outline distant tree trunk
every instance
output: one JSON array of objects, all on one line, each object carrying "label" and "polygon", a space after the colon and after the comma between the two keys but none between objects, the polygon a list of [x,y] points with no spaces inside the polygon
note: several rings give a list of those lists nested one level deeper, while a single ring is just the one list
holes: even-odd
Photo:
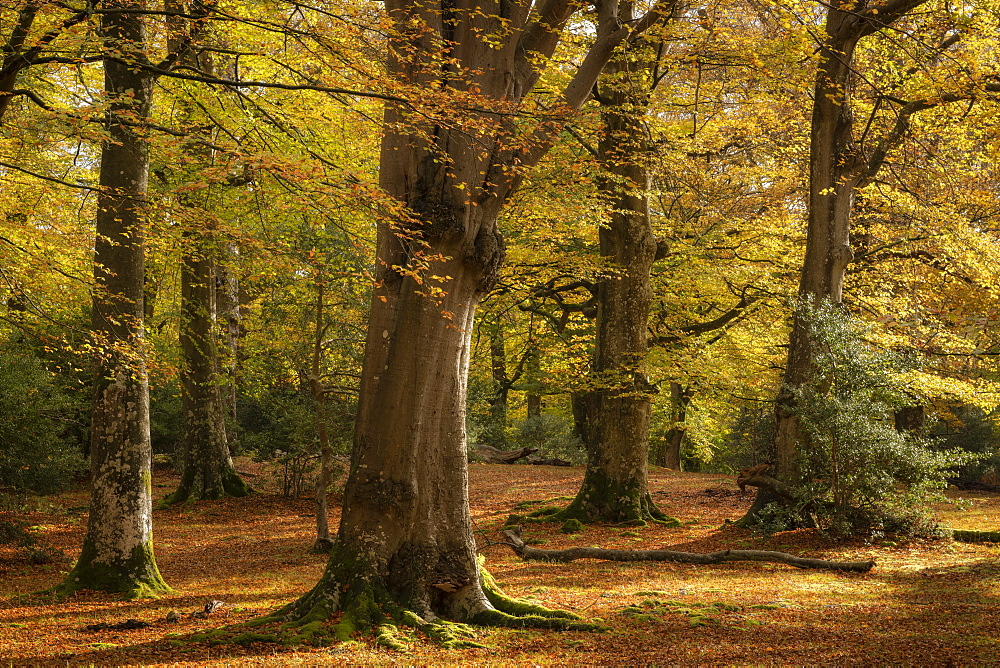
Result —
[{"label": "distant tree trunk", "polygon": [[317,534],[312,550],[318,553],[329,552],[333,545],[329,528],[327,495],[333,478],[333,450],[330,444],[327,407],[327,395],[322,380],[323,339],[326,330],[325,321],[325,280],[322,269],[319,269],[316,284],[316,300],[314,342],[311,368],[309,376],[310,388],[314,400],[317,432],[320,449],[320,472],[316,484],[316,516]]},{"label": "distant tree trunk", "polygon": [[542,413],[542,399],[541,395],[529,392],[526,396],[526,416],[529,420],[534,417],[539,417]]},{"label": "distant tree trunk", "polygon": [[[246,495],[250,490],[234,468],[229,449],[226,426],[226,407],[222,393],[228,379],[220,370],[217,286],[219,249],[213,222],[198,214],[207,208],[207,196],[181,195],[181,203],[187,207],[181,264],[181,316],[179,337],[182,356],[181,378],[183,422],[183,468],[178,489],[166,499],[168,503]],[[168,46],[172,52],[182,53],[180,60],[185,65],[212,75],[214,68],[210,55],[184,46],[188,42],[199,42],[202,36],[199,28],[189,28],[185,39],[185,24],[172,18]],[[185,146],[185,152],[193,164],[205,167],[211,164],[213,155],[199,140]],[[191,126],[197,124],[194,109],[189,104],[181,112]],[[184,10],[183,3],[168,2],[170,10]],[[194,131],[195,138],[201,139],[202,131]]]},{"label": "distant tree trunk", "polygon": [[591,395],[590,391],[584,390],[579,390],[571,393],[571,409],[573,417],[573,434],[585,447],[591,438],[590,421],[592,409],[590,405],[591,403]]},{"label": "distant tree trunk", "polygon": [[228,496],[245,496],[250,490],[235,470],[230,454],[225,426],[225,408],[221,393],[223,383],[219,369],[216,293],[215,249],[212,233],[207,230],[194,230],[184,236],[188,243],[182,256],[181,279],[182,284],[180,338],[183,365],[181,371],[183,420],[183,472],[178,489],[167,499],[168,504],[199,499],[216,499]]},{"label": "distant tree trunk", "polygon": [[502,323],[498,321],[491,328],[489,333],[491,369],[493,383],[493,395],[490,400],[489,422],[484,434],[484,443],[500,450],[506,449],[507,442],[506,431],[508,408],[508,397],[510,384],[507,370],[505,341]]},{"label": "distant tree trunk", "polygon": [[227,443],[233,448],[235,427],[237,423],[237,393],[238,359],[242,322],[239,295],[239,281],[236,268],[239,251],[235,244],[219,245],[216,266],[216,303],[218,320],[222,323],[221,330],[220,368],[221,378],[220,390],[226,422]]},{"label": "distant tree trunk", "polygon": [[[149,426],[149,403],[143,332],[144,229],[148,168],[148,146],[135,129],[120,122],[120,117],[146,119],[151,105],[153,79],[149,74],[127,65],[105,61],[105,88],[109,101],[106,124],[109,135],[102,146],[95,243],[92,330],[97,353],[91,435],[91,499],[88,526],[79,560],[57,590],[66,593],[84,588],[123,593],[135,597],[169,589],[158,571],[153,552],[151,498],[151,452]],[[101,15],[101,29],[106,49],[144,60],[147,34],[140,14],[125,11],[109,11]],[[110,10],[139,9],[140,5],[129,0],[113,0],[101,6]]]},{"label": "distant tree trunk", "polygon": [[[663,518],[646,489],[652,388],[644,370],[648,346],[647,322],[652,294],[650,271],[658,250],[649,215],[648,134],[643,122],[652,86],[648,63],[638,54],[646,51],[642,47],[636,52],[619,52],[601,77],[598,97],[603,125],[597,151],[604,175],[599,182],[599,193],[608,213],[607,223],[599,228],[600,255],[610,261],[610,270],[598,281],[595,353],[592,366],[594,385],[587,398],[588,427],[586,436],[587,466],[581,488],[564,514],[584,521],[633,522]],[[632,4],[619,5],[619,19],[624,25],[634,20]]]},{"label": "distant tree trunk", "polygon": [[691,394],[688,388],[683,388],[679,383],[670,382],[671,398],[671,418],[672,426],[665,432],[662,445],[659,450],[656,463],[661,466],[678,471],[682,470],[681,448],[686,431],[684,423],[688,406],[691,401]]},{"label": "distant tree trunk", "polygon": [[542,415],[542,396],[537,392],[541,382],[539,378],[540,372],[540,356],[536,342],[531,342],[526,362],[527,382],[531,387],[526,392],[525,398],[526,406],[526,418],[529,419]]},{"label": "distant tree trunk", "polygon": [[[523,145],[512,115],[465,111],[466,125],[460,129],[411,115],[407,105],[388,104],[386,109],[379,177],[383,189],[407,207],[405,216],[378,224],[376,277],[368,329],[353,452],[340,528],[327,568],[316,588],[280,613],[283,618],[312,622],[342,609],[348,621],[365,624],[398,607],[413,612],[407,623],[430,624],[440,616],[479,623],[531,624],[530,618],[517,619],[496,609],[505,603],[488,595],[480,575],[469,510],[465,418],[467,377],[474,312],[479,299],[494,283],[504,257],[504,244],[496,223],[502,206],[522,178],[517,168],[534,165],[554,142],[563,124],[559,119],[546,120]],[[421,86],[421,90],[458,90],[480,96],[478,105],[514,111],[522,96],[531,93],[539,75],[533,64],[553,53],[562,27],[577,5],[561,0],[540,3],[420,2],[388,0],[387,11],[394,24],[388,70],[401,84]],[[641,31],[643,24],[622,27],[599,1],[602,20],[593,51],[587,56],[564,94],[561,107],[569,112],[583,104],[615,45]],[[425,270],[422,257],[433,258]]]}]

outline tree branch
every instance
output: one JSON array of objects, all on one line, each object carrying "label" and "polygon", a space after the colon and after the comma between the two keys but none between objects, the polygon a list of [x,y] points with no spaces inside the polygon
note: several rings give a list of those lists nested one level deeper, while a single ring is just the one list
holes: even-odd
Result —
[{"label": "tree branch", "polygon": [[781,563],[805,569],[819,569],[867,573],[875,565],[875,561],[855,562],[836,562],[812,558],[805,558],[781,552],[754,550],[722,550],[710,553],[696,553],[666,550],[622,550],[591,547],[577,547],[560,550],[539,549],[525,545],[521,538],[521,526],[511,526],[504,529],[503,533],[513,551],[524,560],[567,562],[585,558],[622,562],[657,561],[703,564],[715,564],[734,561],[751,561]]}]

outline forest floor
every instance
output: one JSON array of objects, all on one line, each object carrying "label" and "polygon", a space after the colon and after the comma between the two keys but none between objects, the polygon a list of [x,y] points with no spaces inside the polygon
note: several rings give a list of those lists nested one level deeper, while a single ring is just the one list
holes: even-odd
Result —
[{"label": "forest floor", "polygon": [[[0,546],[0,665],[370,665],[374,664],[577,665],[998,665],[1000,641],[1000,547],[931,540],[836,543],[815,531],[786,532],[764,539],[724,522],[742,517],[753,496],[740,493],[730,477],[651,470],[651,491],[663,510],[683,521],[682,528],[589,526],[580,534],[560,534],[559,524],[529,524],[524,535],[548,549],[575,545],[708,552],[724,548],[774,550],[841,561],[876,560],[877,566],[868,574],[805,570],[769,563],[682,564],[581,561],[564,564],[522,562],[502,543],[499,528],[518,502],[574,495],[583,473],[581,468],[471,464],[470,491],[473,516],[487,566],[507,593],[603,621],[605,633],[483,629],[478,640],[489,649],[445,650],[413,633],[406,653],[377,648],[369,635],[337,646],[292,648],[259,642],[246,647],[176,642],[196,629],[241,623],[293,600],[316,582],[326,559],[308,552],[314,534],[313,501],[263,493],[244,499],[196,503],[154,511],[156,552],[159,568],[175,592],[154,600],[124,601],[106,594],[81,593],[59,604],[21,596],[59,583],[70,562],[34,565],[8,546]],[[86,526],[87,492],[81,490],[45,499],[19,516],[31,523],[42,540],[75,558]],[[965,504],[943,504],[937,508],[941,522],[955,528],[996,530],[1000,524],[1000,494],[950,491]],[[131,618],[151,623],[145,629],[86,631],[86,625],[121,622]],[[168,471],[154,472],[154,491],[160,498],[172,490],[178,480]],[[227,605],[205,620],[189,616],[213,598]],[[259,469],[251,482],[266,490],[269,483]],[[164,618],[172,609],[182,613],[181,621],[171,624]]]}]

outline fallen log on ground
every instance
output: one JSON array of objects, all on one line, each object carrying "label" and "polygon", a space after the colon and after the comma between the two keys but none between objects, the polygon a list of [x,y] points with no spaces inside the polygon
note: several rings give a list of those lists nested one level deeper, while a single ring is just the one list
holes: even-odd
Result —
[{"label": "fallen log on ground", "polygon": [[475,445],[477,455],[486,463],[501,464],[512,464],[522,458],[535,453],[539,449],[526,447],[513,450],[500,450],[494,447],[486,445]]},{"label": "fallen log on ground", "polygon": [[1000,531],[961,530],[956,530],[953,530],[953,540],[966,543],[1000,543]]},{"label": "fallen log on ground", "polygon": [[534,548],[525,544],[521,537],[521,526],[505,527],[503,532],[514,552],[524,560],[533,560],[566,562],[586,558],[620,562],[661,561],[702,564],[714,564],[731,561],[756,561],[788,564],[799,568],[857,572],[868,572],[875,565],[875,561],[855,562],[834,562],[821,559],[805,558],[781,552],[754,550],[725,550],[709,553],[695,553],[667,550],[624,550],[588,547],[575,547],[562,550],[550,550]]},{"label": "fallen log on ground", "polygon": [[979,491],[996,492],[1000,491],[1000,486],[999,486],[975,479],[966,477],[953,477],[946,480],[949,484],[954,486],[963,491]]},{"label": "fallen log on ground", "polygon": [[549,459],[533,459],[528,461],[529,464],[534,465],[538,465],[561,466],[565,467],[572,466],[572,462],[558,458],[551,458]]}]

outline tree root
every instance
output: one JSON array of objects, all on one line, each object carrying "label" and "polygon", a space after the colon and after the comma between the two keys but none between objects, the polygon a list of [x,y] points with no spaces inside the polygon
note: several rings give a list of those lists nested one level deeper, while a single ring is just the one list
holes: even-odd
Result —
[{"label": "tree root", "polygon": [[553,610],[537,604],[509,597],[501,590],[492,575],[482,567],[483,557],[480,557],[480,573],[483,590],[494,610],[481,612],[473,619],[473,623],[488,626],[519,628],[540,628],[562,630],[595,631],[605,631],[603,626],[581,621],[580,616],[568,611]]},{"label": "tree root", "polygon": [[[560,521],[565,522],[561,530],[565,533],[574,533],[582,530],[582,525],[606,520],[617,526],[646,526],[649,522],[670,528],[681,527],[681,521],[662,512],[647,493],[641,501],[639,509],[635,516],[622,520],[618,518],[609,520],[600,516],[596,516],[583,504],[574,499],[569,505],[563,508],[547,505],[526,514],[511,514],[505,522],[505,526],[510,526],[531,523],[556,522]],[[529,504],[549,502],[523,502],[514,507],[518,509],[525,509]]]},{"label": "tree root", "polygon": [[[325,645],[328,641],[348,642],[361,633],[371,633],[377,645],[396,651],[405,651],[409,648],[403,637],[403,628],[415,629],[445,649],[485,648],[478,640],[482,627],[531,628],[556,630],[601,631],[601,626],[581,621],[577,615],[512,598],[503,593],[492,576],[483,567],[480,559],[481,585],[486,601],[462,621],[446,620],[432,615],[428,618],[396,602],[387,588],[373,581],[355,578],[344,585],[317,587],[313,592],[275,612],[242,625],[195,634],[190,640],[197,642],[247,644],[257,642],[280,643],[287,645]],[[274,627],[271,632],[260,632],[262,626]]]},{"label": "tree root", "polygon": [[219,500],[225,498],[240,498],[255,493],[255,490],[248,485],[233,468],[223,472],[220,486],[207,490],[202,490],[195,484],[191,482],[186,483],[182,481],[177,490],[167,496],[157,505],[157,509],[164,509],[173,505],[184,503],[191,503],[203,500]]},{"label": "tree root", "polygon": [[548,550],[529,547],[522,541],[520,526],[508,526],[503,532],[514,552],[524,560],[538,560],[564,562],[585,558],[624,562],[649,561],[664,561],[703,564],[714,564],[730,561],[758,561],[788,564],[800,568],[806,568],[856,572],[868,572],[875,565],[875,561],[857,562],[833,562],[820,559],[804,558],[781,552],[754,550],[723,550],[706,554],[664,550],[623,550],[583,547],[578,547],[561,550]]}]

